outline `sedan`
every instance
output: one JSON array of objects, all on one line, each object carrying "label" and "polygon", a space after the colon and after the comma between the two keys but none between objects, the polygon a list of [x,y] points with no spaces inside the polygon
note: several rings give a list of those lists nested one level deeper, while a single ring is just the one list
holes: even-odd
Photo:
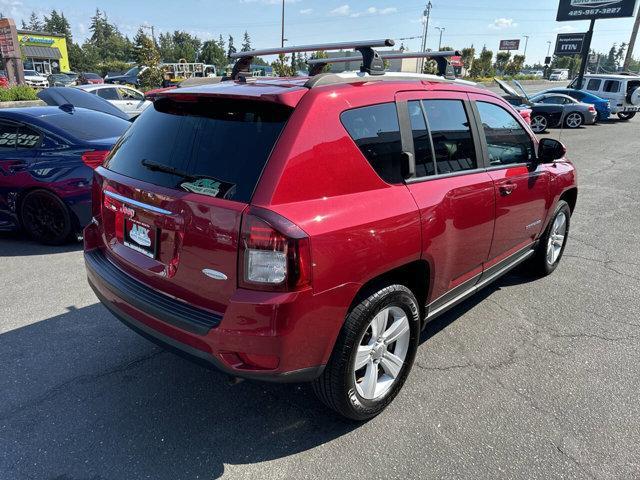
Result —
[{"label": "sedan", "polygon": [[97,85],[105,83],[103,79],[99,74],[88,72],[83,72],[79,74],[78,81],[78,85]]},{"label": "sedan", "polygon": [[47,77],[50,87],[63,87],[72,86],[76,85],[76,81],[70,76],[66,74],[60,73],[52,74]]},{"label": "sedan", "polygon": [[540,92],[546,94],[562,94],[571,97],[580,102],[594,105],[598,115],[597,120],[602,121],[607,120],[611,114],[611,106],[610,101],[587,92],[570,88],[555,88]]},{"label": "sedan", "polygon": [[143,93],[133,88],[126,86],[106,84],[89,85],[82,85],[75,87],[96,95],[108,101],[127,114],[131,118],[136,117],[153,103],[146,99]]},{"label": "sedan", "polygon": [[575,129],[585,125],[592,125],[596,123],[597,119],[597,112],[594,105],[580,102],[567,95],[552,93],[541,94],[531,97],[531,102],[550,105],[562,105],[564,110],[563,115],[563,125],[567,128]]},{"label": "sedan", "polygon": [[59,245],[75,238],[91,220],[91,186],[94,169],[102,163],[117,140],[130,126],[130,122],[109,114],[67,105],[60,107],[31,107],[0,110],[0,231],[13,231],[21,229],[38,242],[51,245]]}]

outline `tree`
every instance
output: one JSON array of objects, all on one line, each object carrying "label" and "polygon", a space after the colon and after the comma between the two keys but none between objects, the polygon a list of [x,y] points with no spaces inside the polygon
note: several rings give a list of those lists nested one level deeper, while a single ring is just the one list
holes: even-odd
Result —
[{"label": "tree", "polygon": [[29,19],[29,23],[27,24],[26,25],[24,21],[22,22],[23,28],[34,31],[42,31],[43,29],[43,24],[41,23],[39,18],[35,11],[32,11],[32,12]]},{"label": "tree", "polygon": [[44,18],[43,29],[48,32],[56,33],[64,35],[68,43],[72,39],[71,28],[69,23],[62,12],[60,15],[54,8],[47,17],[45,14]]},{"label": "tree", "polygon": [[230,57],[232,54],[237,52],[237,51],[234,45],[234,40],[232,36],[230,35],[229,34],[228,42],[227,57]]},{"label": "tree", "polygon": [[511,52],[507,51],[508,52],[498,52],[496,56],[496,60],[494,66],[498,73],[502,73],[505,71],[508,64],[511,58]]},{"label": "tree", "polygon": [[252,50],[251,41],[249,35],[247,31],[244,32],[242,47],[241,45],[241,51],[244,52]]},{"label": "tree", "polygon": [[143,90],[157,87],[161,85],[163,80],[163,75],[159,67],[160,59],[160,55],[153,40],[145,34],[141,27],[139,28],[134,39],[134,46],[136,57],[136,62],[139,67],[148,67],[139,76],[140,85]]},{"label": "tree", "polygon": [[490,77],[495,75],[495,71],[492,66],[493,52],[489,50],[488,51],[485,45],[478,58],[474,60],[471,70],[470,75],[475,78],[486,77]]},{"label": "tree", "polygon": [[462,53],[461,58],[463,65],[466,70],[470,70],[472,66],[475,56],[475,49],[472,44],[472,46],[468,48],[464,48],[461,52]]},{"label": "tree", "polygon": [[109,22],[106,14],[97,9],[95,14],[91,19],[89,29],[91,36],[83,46],[83,49],[94,49],[96,54],[100,60],[106,62],[115,60],[124,61],[129,61],[135,56],[133,46],[130,40],[121,34],[117,27]]},{"label": "tree", "polygon": [[168,63],[176,63],[183,59],[189,63],[197,61],[202,44],[202,42],[199,38],[184,31],[175,31],[172,33],[161,33],[159,37],[158,46],[159,53],[162,60]]},{"label": "tree", "polygon": [[514,76],[518,74],[522,71],[524,65],[525,57],[524,55],[514,55],[513,59],[510,61],[505,70],[506,75]]},{"label": "tree", "polygon": [[[310,57],[310,59],[321,59],[328,58],[328,54],[324,51],[317,51],[313,53],[312,53]],[[321,73],[325,73],[330,71],[331,69],[330,65],[326,64],[323,69]]]},{"label": "tree", "polygon": [[223,74],[229,62],[224,49],[224,44],[220,45],[219,41],[209,40],[204,42],[200,54],[200,58],[203,63],[215,65],[218,72],[218,74]]},{"label": "tree", "polygon": [[289,64],[288,66],[289,58],[283,54],[278,55],[278,59],[271,64],[272,67],[277,76],[282,77],[286,77],[295,76],[295,72]]}]

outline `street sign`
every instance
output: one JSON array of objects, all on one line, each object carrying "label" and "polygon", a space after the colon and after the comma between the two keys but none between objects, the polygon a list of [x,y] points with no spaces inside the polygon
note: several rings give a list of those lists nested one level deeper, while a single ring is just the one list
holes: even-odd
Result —
[{"label": "street sign", "polygon": [[500,43],[499,49],[500,51],[504,51],[519,50],[520,43],[520,39],[515,39],[513,40],[501,40]]},{"label": "street sign", "polygon": [[606,18],[610,18],[633,17],[636,0],[559,0],[559,7],[557,15],[557,21],[567,21],[586,20]]},{"label": "street sign", "polygon": [[568,56],[581,55],[585,39],[586,33],[577,33],[573,34],[558,34],[554,54],[557,56]]},{"label": "street sign", "polygon": [[550,65],[552,60],[552,57],[548,56],[546,57],[545,58],[545,65]]}]

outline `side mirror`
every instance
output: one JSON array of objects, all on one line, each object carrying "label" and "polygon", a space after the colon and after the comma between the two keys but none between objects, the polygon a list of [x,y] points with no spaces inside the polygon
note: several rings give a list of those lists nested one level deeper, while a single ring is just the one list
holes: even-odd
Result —
[{"label": "side mirror", "polygon": [[544,138],[540,140],[538,150],[538,158],[540,163],[552,163],[558,160],[563,158],[566,154],[566,147],[560,142],[554,139],[548,138]]}]

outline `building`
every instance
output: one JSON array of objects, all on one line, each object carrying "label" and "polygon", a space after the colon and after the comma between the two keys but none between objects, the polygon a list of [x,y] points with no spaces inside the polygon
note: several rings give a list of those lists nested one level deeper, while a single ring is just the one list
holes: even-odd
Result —
[{"label": "building", "polygon": [[66,38],[62,35],[53,33],[22,30],[18,30],[17,33],[25,70],[34,70],[45,75],[53,73],[66,72],[70,71],[70,67],[66,41]]}]

